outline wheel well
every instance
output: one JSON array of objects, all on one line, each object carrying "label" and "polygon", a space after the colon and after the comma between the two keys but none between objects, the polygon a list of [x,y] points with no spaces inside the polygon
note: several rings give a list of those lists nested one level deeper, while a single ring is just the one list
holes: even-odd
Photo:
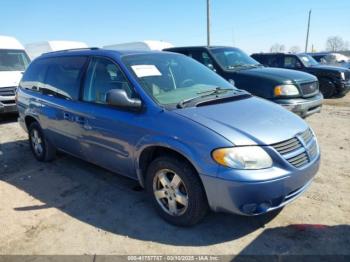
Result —
[{"label": "wheel well", "polygon": [[169,148],[158,146],[153,146],[145,149],[143,151],[140,156],[139,161],[139,167],[142,174],[142,178],[144,181],[147,170],[147,169],[151,162],[158,157],[163,156],[171,156],[187,162],[196,172],[198,174],[195,167],[194,166],[185,156],[178,152]]},{"label": "wheel well", "polygon": [[328,81],[332,83],[333,84],[334,83],[334,79],[330,77],[326,76],[321,76],[320,78],[319,76],[319,81],[322,81],[320,80],[324,81]]},{"label": "wheel well", "polygon": [[30,116],[26,116],[25,119],[25,123],[28,130],[29,128],[29,127],[33,122],[37,122],[37,121],[34,117]]}]

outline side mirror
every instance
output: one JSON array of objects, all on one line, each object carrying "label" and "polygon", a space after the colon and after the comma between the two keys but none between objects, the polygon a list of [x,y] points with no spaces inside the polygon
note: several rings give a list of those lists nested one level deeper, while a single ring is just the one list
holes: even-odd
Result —
[{"label": "side mirror", "polygon": [[214,66],[212,65],[214,64],[207,64],[207,67],[213,71],[216,72],[216,70]]},{"label": "side mirror", "polygon": [[299,69],[303,68],[301,63],[300,62],[296,62],[295,67],[295,68]]},{"label": "side mirror", "polygon": [[131,109],[136,110],[141,108],[142,107],[142,103],[140,99],[129,98],[125,90],[121,89],[113,89],[109,91],[108,91],[106,95],[106,100],[108,104],[117,107],[127,109]]},{"label": "side mirror", "polygon": [[235,87],[235,81],[233,79],[229,79],[230,84],[234,87]]}]

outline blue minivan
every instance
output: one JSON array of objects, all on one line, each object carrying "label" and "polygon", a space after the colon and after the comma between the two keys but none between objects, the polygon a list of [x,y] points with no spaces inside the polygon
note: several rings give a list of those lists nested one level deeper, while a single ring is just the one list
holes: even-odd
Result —
[{"label": "blue minivan", "polygon": [[104,168],[139,181],[140,185],[146,188],[150,199],[161,216],[170,223],[184,226],[193,225],[203,219],[208,210],[229,212],[242,215],[257,215],[281,208],[302,194],[308,187],[319,168],[320,154],[315,134],[301,118],[273,103],[253,96],[246,91],[240,90],[200,63],[181,54],[161,52],[116,51],[91,48],[82,50],[69,50],[45,54],[33,61],[25,73],[19,86],[16,98],[19,112],[19,123],[28,132],[31,150],[38,161],[49,161],[54,159],[56,151],[62,151],[100,166]]}]

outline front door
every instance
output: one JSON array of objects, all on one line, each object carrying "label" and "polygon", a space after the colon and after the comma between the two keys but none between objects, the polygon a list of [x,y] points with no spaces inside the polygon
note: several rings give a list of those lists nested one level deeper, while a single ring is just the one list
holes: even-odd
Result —
[{"label": "front door", "polygon": [[135,91],[117,64],[109,59],[101,57],[93,57],[90,62],[84,83],[84,88],[82,98],[84,106],[81,107],[86,116],[85,119],[87,127],[84,131],[83,140],[82,144],[84,153],[87,160],[101,166],[120,174],[133,177],[135,174],[135,168],[133,165],[133,154],[135,145],[142,135],[143,128],[137,123],[142,123],[143,114],[119,109],[108,105],[106,101],[106,95],[109,90],[114,89],[124,89],[130,98],[136,97]]}]

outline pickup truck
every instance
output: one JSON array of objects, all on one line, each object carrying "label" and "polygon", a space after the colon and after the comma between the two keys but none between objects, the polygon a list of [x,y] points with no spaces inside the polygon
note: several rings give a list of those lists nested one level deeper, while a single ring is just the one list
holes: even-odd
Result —
[{"label": "pickup truck", "polygon": [[265,67],[238,48],[221,46],[197,46],[195,47],[178,47],[163,49],[163,51],[177,52],[191,57],[208,67],[240,89],[246,90],[252,94],[269,100],[278,104],[304,118],[320,111],[322,105],[323,97],[319,90],[317,78],[309,74],[292,70]]},{"label": "pickup truck", "polygon": [[323,65],[317,62],[314,58],[307,54],[296,54],[274,53],[263,53],[259,54],[252,54],[252,58],[267,66],[291,69],[301,71],[312,74],[317,77],[320,85],[320,90],[325,98],[330,98],[334,96],[340,97],[345,96],[350,89],[350,70],[342,67],[331,66],[327,65]]}]

